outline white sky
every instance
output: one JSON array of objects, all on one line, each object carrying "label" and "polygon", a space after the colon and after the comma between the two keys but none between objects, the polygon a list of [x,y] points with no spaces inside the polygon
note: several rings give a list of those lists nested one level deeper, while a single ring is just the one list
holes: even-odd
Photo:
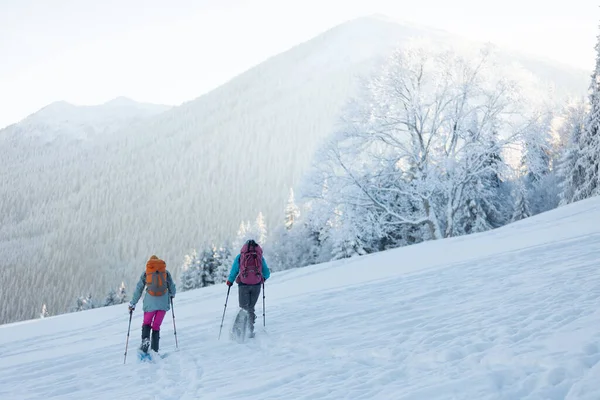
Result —
[{"label": "white sky", "polygon": [[600,8],[595,0],[548,1],[534,0],[345,0],[107,0],[0,0],[0,128],[18,121],[51,102],[65,100],[74,104],[99,104],[119,96],[126,96],[135,100],[176,105],[195,98],[258,63],[351,18],[379,12],[397,19],[443,29],[482,41],[489,40],[498,44],[533,53],[588,70],[593,69]]}]

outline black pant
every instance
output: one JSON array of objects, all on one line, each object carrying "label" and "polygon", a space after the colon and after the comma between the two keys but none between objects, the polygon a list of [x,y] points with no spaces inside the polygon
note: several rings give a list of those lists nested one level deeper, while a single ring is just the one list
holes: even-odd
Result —
[{"label": "black pant", "polygon": [[252,327],[256,319],[255,306],[259,297],[261,289],[261,284],[251,285],[238,285],[239,306],[250,314],[250,321]]}]

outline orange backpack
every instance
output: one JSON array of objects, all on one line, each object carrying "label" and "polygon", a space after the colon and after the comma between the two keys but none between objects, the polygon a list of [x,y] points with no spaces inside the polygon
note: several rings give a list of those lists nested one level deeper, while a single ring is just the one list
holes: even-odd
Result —
[{"label": "orange backpack", "polygon": [[166,269],[166,264],[164,261],[153,255],[148,261],[146,265],[146,277],[147,293],[153,296],[161,296],[165,294],[168,290]]}]

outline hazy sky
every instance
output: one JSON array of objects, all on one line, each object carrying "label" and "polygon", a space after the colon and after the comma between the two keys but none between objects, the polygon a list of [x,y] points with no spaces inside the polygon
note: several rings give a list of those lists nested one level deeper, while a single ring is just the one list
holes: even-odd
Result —
[{"label": "hazy sky", "polygon": [[0,128],[18,121],[53,101],[64,100],[76,104],[98,104],[122,95],[135,100],[176,105],[195,98],[268,57],[308,39],[337,24],[361,15],[380,13],[401,20],[439,28],[465,36],[523,50],[588,70],[593,68],[600,10],[595,0],[552,1],[526,0],[366,0],[362,1],[298,0],[37,0],[0,0]]}]

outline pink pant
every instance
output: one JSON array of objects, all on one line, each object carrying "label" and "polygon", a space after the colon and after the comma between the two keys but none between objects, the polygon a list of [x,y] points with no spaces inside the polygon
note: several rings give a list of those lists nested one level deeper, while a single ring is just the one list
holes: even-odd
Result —
[{"label": "pink pant", "polygon": [[143,324],[146,325],[151,325],[153,330],[157,331],[159,330],[166,313],[166,311],[162,310],[155,310],[157,311],[145,312],[144,313]]}]

